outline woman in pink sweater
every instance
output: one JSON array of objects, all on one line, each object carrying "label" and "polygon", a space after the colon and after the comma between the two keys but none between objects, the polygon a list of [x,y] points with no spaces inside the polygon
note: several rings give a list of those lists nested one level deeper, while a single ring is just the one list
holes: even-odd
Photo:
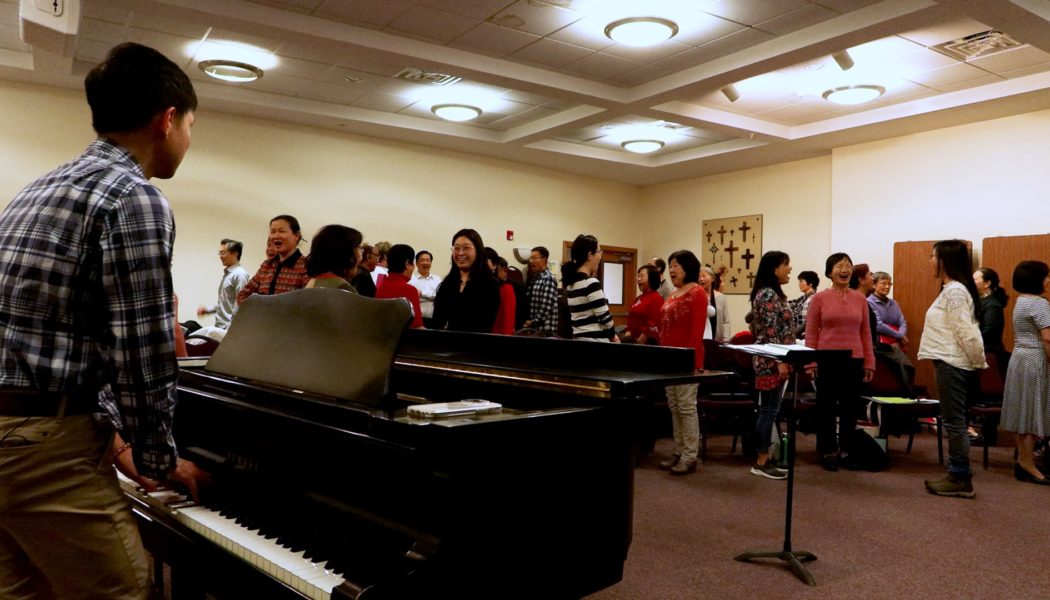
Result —
[{"label": "woman in pink sweater", "polygon": [[[832,280],[832,287],[813,296],[808,309],[805,339],[806,345],[817,350],[850,350],[849,359],[820,361],[820,371],[815,365],[807,368],[810,375],[816,377],[817,391],[817,445],[823,467],[830,471],[836,471],[840,462],[848,468],[852,466],[846,446],[848,437],[855,429],[860,403],[861,383],[872,380],[875,365],[867,302],[864,296],[848,287],[854,265],[846,253],[835,253],[827,258],[825,275]],[[835,425],[837,416],[839,425],[837,435]]]}]

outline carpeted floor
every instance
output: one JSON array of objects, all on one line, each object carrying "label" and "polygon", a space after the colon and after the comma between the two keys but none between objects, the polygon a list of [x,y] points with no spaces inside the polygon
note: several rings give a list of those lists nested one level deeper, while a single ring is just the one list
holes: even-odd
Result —
[{"label": "carpeted floor", "polygon": [[728,598],[764,599],[885,598],[1036,598],[1050,590],[1050,487],[1017,482],[1013,476],[1013,448],[991,447],[989,471],[981,468],[981,448],[971,448],[977,499],[935,497],[924,490],[923,478],[940,478],[945,471],[937,462],[935,433],[918,433],[912,453],[905,454],[907,438],[890,438],[891,468],[877,473],[842,471],[830,474],[816,465],[815,436],[799,435],[799,460],[796,468],[792,548],[813,552],[819,559],[806,564],[816,580],[816,587],[808,587],[778,561],[758,565],[734,561],[733,556],[748,550],[780,550],[783,546],[786,483],[749,475],[749,459],[729,453],[729,436],[709,438],[708,461],[694,474],[679,478],[657,469],[656,463],[670,453],[670,441],[664,438],[636,472],[634,535],[622,582],[589,597],[594,600]]}]

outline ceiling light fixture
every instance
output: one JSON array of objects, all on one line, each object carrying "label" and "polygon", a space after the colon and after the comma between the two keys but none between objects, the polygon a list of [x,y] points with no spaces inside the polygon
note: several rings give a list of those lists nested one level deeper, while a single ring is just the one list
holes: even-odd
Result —
[{"label": "ceiling light fixture", "polygon": [[476,107],[464,104],[438,104],[431,107],[432,112],[439,117],[446,120],[460,122],[472,120],[478,117],[482,114],[482,110]]},{"label": "ceiling light fixture", "polygon": [[730,102],[734,102],[738,100],[740,96],[739,92],[733,84],[730,84],[720,89],[722,93]]},{"label": "ceiling light fixture", "polygon": [[605,35],[617,43],[637,47],[651,46],[667,40],[675,36],[678,32],[678,25],[671,20],[655,17],[633,17],[615,21],[608,24],[605,29]]},{"label": "ceiling light fixture", "polygon": [[255,65],[237,61],[217,59],[207,60],[198,62],[198,67],[206,74],[211,77],[225,81],[235,83],[245,83],[254,81],[264,76],[264,71]]},{"label": "ceiling light fixture", "polygon": [[847,51],[843,50],[832,54],[832,57],[838,65],[843,71],[847,71],[855,65],[854,61]]},{"label": "ceiling light fixture", "polygon": [[873,100],[881,96],[886,90],[883,86],[866,84],[864,85],[857,85],[837,87],[826,91],[822,94],[823,98],[833,103],[845,105],[853,105],[865,103]]},{"label": "ceiling light fixture", "polygon": [[658,140],[651,140],[653,139],[644,140],[638,139],[640,140],[629,140],[621,143],[621,147],[626,150],[633,153],[646,154],[654,152],[661,149],[665,146],[665,142]]}]

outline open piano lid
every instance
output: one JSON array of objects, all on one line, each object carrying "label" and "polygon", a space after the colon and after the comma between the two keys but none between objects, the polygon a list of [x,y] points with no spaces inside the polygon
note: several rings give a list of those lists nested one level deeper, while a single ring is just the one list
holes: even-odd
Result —
[{"label": "open piano lid", "polygon": [[411,317],[411,307],[402,299],[376,300],[338,289],[312,288],[275,295],[253,295],[241,304],[224,339],[205,366],[205,371],[367,404],[377,404],[383,399],[398,342]]}]

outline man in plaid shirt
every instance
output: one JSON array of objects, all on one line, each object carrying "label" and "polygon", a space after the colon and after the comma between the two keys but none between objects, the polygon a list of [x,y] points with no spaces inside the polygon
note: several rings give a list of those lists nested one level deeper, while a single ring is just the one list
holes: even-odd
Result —
[{"label": "man in plaid shirt", "polygon": [[526,293],[530,309],[530,318],[524,323],[524,327],[535,329],[544,334],[555,335],[557,331],[558,315],[557,293],[555,280],[548,268],[549,250],[542,245],[531,249],[528,267],[529,277]]},{"label": "man in plaid shirt", "polygon": [[[207,476],[188,461],[178,458],[172,434],[176,379],[174,295],[170,270],[175,223],[166,198],[148,179],[173,177],[188,148],[197,100],[190,80],[178,66],[151,48],[131,43],[116,47],[86,77],[85,88],[98,138],[77,158],[29,184],[0,215],[0,511],[0,593],[18,597],[62,597],[146,598],[150,592],[147,560],[135,524],[111,464],[139,477],[180,482],[196,496],[196,481]],[[128,444],[112,451],[115,429]]]}]

